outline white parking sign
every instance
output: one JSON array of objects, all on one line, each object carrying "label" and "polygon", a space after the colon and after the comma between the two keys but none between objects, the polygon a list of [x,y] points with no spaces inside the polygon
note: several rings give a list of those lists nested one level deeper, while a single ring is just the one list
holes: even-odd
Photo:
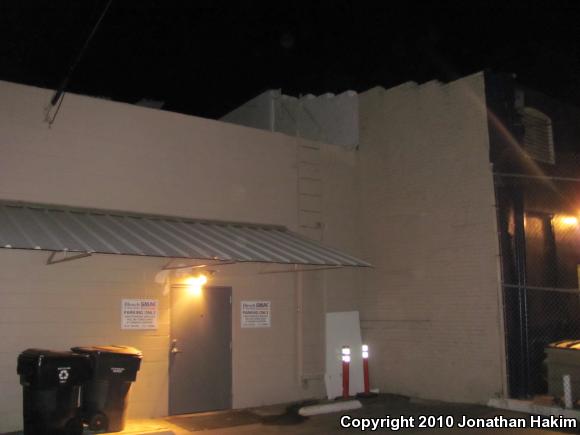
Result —
[{"label": "white parking sign", "polygon": [[241,301],[241,328],[269,328],[271,325],[271,301]]},{"label": "white parking sign", "polygon": [[121,325],[122,329],[141,330],[154,330],[158,329],[158,300],[154,299],[122,299],[121,316]]}]

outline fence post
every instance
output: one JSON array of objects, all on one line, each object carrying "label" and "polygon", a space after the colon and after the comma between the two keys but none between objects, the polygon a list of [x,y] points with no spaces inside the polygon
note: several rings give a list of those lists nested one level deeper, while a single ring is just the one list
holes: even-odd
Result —
[{"label": "fence post", "polygon": [[527,397],[531,395],[530,380],[530,362],[528,332],[528,315],[526,263],[526,240],[524,222],[524,195],[521,189],[516,186],[512,190],[512,195],[514,211],[515,237],[515,249],[517,281],[518,285],[519,313],[520,339],[520,347],[522,360],[521,387],[522,396]]}]

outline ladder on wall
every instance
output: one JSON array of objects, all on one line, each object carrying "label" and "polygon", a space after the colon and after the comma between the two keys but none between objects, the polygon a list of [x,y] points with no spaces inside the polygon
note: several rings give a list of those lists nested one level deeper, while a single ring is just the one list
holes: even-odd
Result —
[{"label": "ladder on wall", "polygon": [[321,156],[320,145],[314,142],[306,143],[302,142],[297,145],[297,168],[298,174],[297,178],[298,202],[298,223],[301,233],[310,238],[315,240],[322,241],[324,224],[323,219],[322,201],[323,197],[323,185],[321,173]]}]

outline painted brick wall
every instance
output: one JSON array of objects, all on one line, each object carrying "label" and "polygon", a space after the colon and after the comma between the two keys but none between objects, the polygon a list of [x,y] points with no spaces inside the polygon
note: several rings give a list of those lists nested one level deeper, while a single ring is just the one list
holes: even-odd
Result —
[{"label": "painted brick wall", "polygon": [[390,89],[374,88],[360,95],[361,131],[359,178],[361,196],[363,254],[377,267],[366,274],[364,297],[360,300],[363,336],[371,348],[371,382],[383,391],[433,399],[482,403],[503,391],[503,341],[499,300],[498,244],[496,232],[493,184],[488,155],[488,136],[484,96],[484,76],[480,73],[446,84],[431,82],[419,86],[412,82]]},{"label": "painted brick wall", "polygon": [[[167,353],[169,326],[168,296],[164,295],[162,286],[155,283],[155,275],[165,262],[161,259],[101,255],[51,266],[45,264],[48,253],[40,252],[1,249],[0,257],[0,351],[0,432],[11,431],[22,427],[22,393],[16,373],[16,360],[19,353],[26,348],[66,350],[72,346],[121,344],[137,347],[143,351],[144,357],[138,379],[131,392],[130,415],[139,416],[164,415],[167,411],[167,376],[168,366]],[[154,331],[121,331],[120,326],[121,298],[152,298],[160,300],[159,329]]]},{"label": "painted brick wall", "polygon": [[[219,122],[76,95],[67,95],[57,121],[50,129],[43,121],[43,112],[52,91],[0,81],[0,199],[4,199],[224,220],[279,224],[298,231],[297,188],[297,138]],[[99,256],[46,267],[47,253],[0,250],[0,342],[5,343],[0,351],[0,433],[21,428],[21,391],[16,374],[16,357],[20,351],[35,345],[56,350],[84,344],[129,344],[145,350],[145,361],[130,402],[130,415],[142,418],[167,414],[169,296],[153,279],[166,261],[157,259]],[[296,275],[292,274],[258,275],[260,267],[238,265],[220,268],[214,284],[233,287],[233,407],[253,406],[323,396],[324,388],[321,377],[303,384],[298,378]],[[323,287],[322,274],[308,280],[304,289],[303,374],[318,376],[324,368]],[[161,322],[158,332],[120,331],[120,299],[129,297],[158,297],[161,301]],[[325,208],[332,230],[325,239],[330,245],[347,250],[356,245],[357,235],[347,231],[352,227],[349,208],[352,203],[353,188],[331,198]],[[240,300],[264,299],[272,301],[272,329],[240,329],[239,308]],[[350,306],[354,286],[347,284],[352,272],[330,271],[327,276],[337,273],[337,286],[327,290],[334,309]],[[338,169],[324,174],[324,182],[330,189],[348,182]],[[331,161],[339,161],[340,148],[330,147],[324,152]],[[349,164],[350,178],[354,178],[351,155]]]}]

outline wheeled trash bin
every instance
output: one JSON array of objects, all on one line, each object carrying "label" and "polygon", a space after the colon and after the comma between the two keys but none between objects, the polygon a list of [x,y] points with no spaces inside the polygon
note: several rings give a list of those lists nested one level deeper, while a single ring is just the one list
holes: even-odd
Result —
[{"label": "wheeled trash bin", "polygon": [[23,390],[23,419],[25,435],[80,435],[84,431],[79,406],[81,385],[90,378],[90,362],[88,356],[69,352],[60,352],[38,349],[27,349],[18,356],[17,370]]},{"label": "wheeled trash bin", "polygon": [[83,420],[91,430],[103,430],[112,432],[124,430],[129,391],[132,384],[135,380],[141,364],[142,354],[140,350],[131,347],[121,346],[88,346],[71,348],[74,352],[86,355],[90,358],[93,376],[83,386],[83,392],[81,405]]},{"label": "wheeled trash bin", "polygon": [[547,369],[548,390],[549,394],[557,398],[561,398],[564,396],[563,379],[564,374],[570,376],[573,403],[580,400],[580,340],[572,339],[568,339],[549,344],[545,349],[546,357],[545,362]]}]

